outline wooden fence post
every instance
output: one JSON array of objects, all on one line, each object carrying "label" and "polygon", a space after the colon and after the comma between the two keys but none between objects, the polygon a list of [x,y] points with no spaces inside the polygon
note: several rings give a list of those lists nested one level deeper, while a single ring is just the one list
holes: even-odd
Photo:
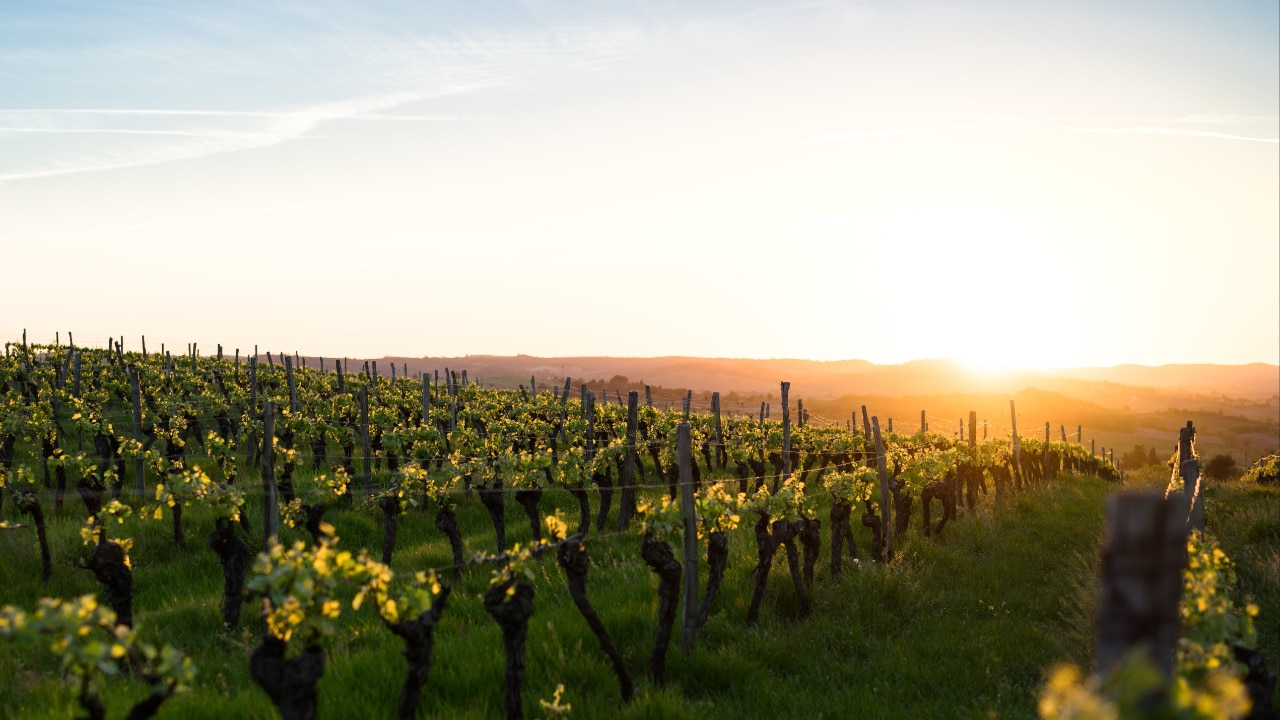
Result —
[{"label": "wooden fence post", "polygon": [[363,460],[362,467],[363,491],[365,497],[370,497],[372,492],[371,481],[372,469],[370,443],[369,422],[369,397],[368,386],[362,386],[359,397],[361,417],[361,431]]},{"label": "wooden fence post", "polygon": [[[137,367],[132,367],[129,373],[133,411],[133,439],[140,445],[142,441],[142,420],[140,396],[140,382],[139,373]],[[142,455],[136,455],[134,459],[134,467],[135,489],[139,498],[146,497],[146,490],[144,478],[145,470]]]},{"label": "wooden fence post", "polygon": [[920,432],[924,433],[928,431],[928,426],[926,412],[925,410],[921,410],[920,417]]},{"label": "wooden fence post", "polygon": [[275,403],[267,400],[263,406],[263,435],[261,455],[262,463],[262,478],[264,494],[264,551],[269,552],[271,547],[278,541],[279,529],[279,512],[277,491],[274,474],[274,425]]},{"label": "wooden fence post", "polygon": [[698,548],[696,508],[692,483],[690,440],[690,424],[682,421],[677,428],[677,446],[684,535],[683,550],[683,588],[681,646],[685,656],[692,653],[696,637],[698,608]]},{"label": "wooden fence post", "polygon": [[1125,492],[1114,495],[1105,502],[1108,534],[1101,552],[1101,580],[1097,622],[1097,645],[1095,653],[1099,672],[1106,676],[1133,647],[1144,646],[1166,681],[1171,677],[1176,646],[1180,633],[1179,605],[1183,591],[1183,572],[1187,558],[1187,498],[1177,495],[1164,499],[1157,494]]},{"label": "wooden fence post", "polygon": [[424,427],[430,428],[430,415],[431,399],[429,385],[429,377],[426,373],[422,373],[422,397],[421,401],[422,413],[422,423]]},{"label": "wooden fence post", "polygon": [[628,409],[625,442],[626,452],[620,480],[621,488],[618,522],[619,531],[625,530],[635,509],[635,483],[636,465],[638,458],[636,447],[636,439],[638,420],[638,391],[629,391],[628,400]]},{"label": "wooden fence post", "polygon": [[887,469],[885,447],[880,431],[878,417],[872,417],[871,422],[876,454],[876,468],[880,487],[881,507],[881,527],[886,563],[892,559],[893,516],[893,508],[889,484],[890,482]]},{"label": "wooden fence post", "polygon": [[1044,428],[1045,433],[1044,440],[1044,445],[1042,449],[1042,480],[1047,482],[1050,478],[1049,455],[1050,433],[1051,433],[1050,422],[1046,421]]},{"label": "wooden fence post", "polygon": [[1015,490],[1022,490],[1023,478],[1021,470],[1020,453],[1020,443],[1017,431],[1016,420],[1016,412],[1014,400],[1010,399],[1010,411],[1014,464]]},{"label": "wooden fence post", "polygon": [[868,410],[866,405],[862,405],[861,410],[864,436],[868,442],[872,442],[872,429],[869,417]]},{"label": "wooden fence post", "polygon": [[724,446],[722,427],[720,392],[713,392],[712,397],[712,402],[714,417],[714,441],[716,444],[716,458],[719,469],[723,470],[727,462],[727,452]]},{"label": "wooden fence post", "polygon": [[1179,472],[1183,482],[1183,495],[1188,498],[1189,510],[1187,517],[1187,525],[1189,529],[1203,531],[1205,526],[1204,501],[1201,482],[1200,464],[1194,453],[1194,427],[1189,420],[1187,426],[1179,429]]},{"label": "wooden fence post", "polygon": [[783,480],[790,477],[792,470],[791,466],[790,445],[790,415],[788,398],[790,382],[784,381],[781,384],[781,397],[783,420],[783,450],[782,454],[783,464]]},{"label": "wooden fence post", "polygon": [[969,432],[969,446],[971,450],[976,448],[976,440],[977,422],[976,411],[970,411],[968,420]]}]

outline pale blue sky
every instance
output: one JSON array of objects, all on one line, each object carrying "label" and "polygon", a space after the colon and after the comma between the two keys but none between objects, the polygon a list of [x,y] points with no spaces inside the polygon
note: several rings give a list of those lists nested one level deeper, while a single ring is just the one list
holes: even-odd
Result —
[{"label": "pale blue sky", "polygon": [[[112,334],[160,340],[344,355],[492,353],[858,358],[882,362],[944,356],[1035,365],[1280,361],[1280,19],[1274,2],[1162,3],[894,2],[650,3],[22,3],[0,0],[0,246],[8,270],[0,295],[0,331],[43,339],[69,329],[97,343]],[[1173,339],[1183,326],[1204,334],[1198,342]]]}]

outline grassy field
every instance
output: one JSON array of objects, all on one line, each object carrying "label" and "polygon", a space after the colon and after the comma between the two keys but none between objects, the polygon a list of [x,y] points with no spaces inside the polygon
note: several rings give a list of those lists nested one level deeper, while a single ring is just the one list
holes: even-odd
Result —
[{"label": "grassy field", "polygon": [[[528,717],[542,717],[539,699],[549,699],[560,682],[574,717],[672,718],[879,717],[1029,717],[1046,668],[1056,660],[1090,661],[1095,555],[1102,531],[1102,500],[1114,487],[1097,480],[1064,476],[1048,485],[964,515],[935,540],[919,536],[917,519],[888,567],[866,561],[869,537],[857,527],[863,562],[837,579],[829,576],[825,554],[815,583],[813,616],[799,620],[795,594],[779,552],[757,628],[745,627],[755,549],[749,528],[736,530],[721,600],[688,658],[674,645],[668,657],[668,685],[658,688],[643,675],[655,635],[656,579],[639,558],[639,538],[633,533],[593,533],[586,542],[593,559],[588,593],[637,680],[637,698],[625,708],[608,663],[568,596],[562,572],[550,555],[539,561],[535,613],[530,622],[525,703]],[[248,676],[247,661],[260,626],[249,606],[238,634],[220,633],[221,568],[204,543],[211,519],[195,508],[186,515],[187,548],[173,546],[170,523],[133,521],[136,622],[144,639],[175,644],[197,659],[201,673],[192,692],[168,701],[160,716],[191,718],[274,718],[269,700]],[[489,575],[486,567],[472,567],[453,594],[437,634],[435,663],[423,697],[424,716],[491,719],[502,714],[503,654],[500,631],[479,603]],[[391,717],[404,670],[400,642],[366,609],[343,615],[340,632],[328,641],[329,665],[319,688],[321,718]],[[0,537],[6,562],[0,568],[1,601],[31,607],[40,595],[68,597],[100,590],[90,574],[71,567],[83,553],[77,532],[79,504],[68,499],[68,512],[52,526],[55,575],[47,588],[38,586],[39,559],[31,530],[6,531]],[[0,716],[65,719],[74,713],[74,695],[57,680],[53,656],[0,645],[0,674],[14,680],[0,685]],[[393,567],[402,572],[447,565],[451,557],[444,537],[431,526],[431,514],[411,509],[404,517]],[[347,549],[380,546],[380,522],[369,509],[336,507],[328,515]],[[469,551],[494,550],[492,528],[477,500],[468,497],[458,512]],[[145,690],[131,681],[108,689],[103,698],[117,715]],[[529,531],[517,505],[508,504],[509,540],[525,542]],[[559,505],[571,516],[569,495],[549,492],[544,507]],[[303,539],[302,531],[286,530],[286,539]]]}]

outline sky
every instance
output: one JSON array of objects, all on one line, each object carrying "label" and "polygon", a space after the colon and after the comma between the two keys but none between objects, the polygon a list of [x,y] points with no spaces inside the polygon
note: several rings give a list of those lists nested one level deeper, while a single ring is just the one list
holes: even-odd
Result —
[{"label": "sky", "polygon": [[0,336],[98,345],[122,335],[126,346],[236,348],[354,357],[493,354],[867,359],[881,364],[951,356],[981,366],[1070,367],[1122,364],[1280,362],[1280,21],[1276,2],[1028,2],[1024,1],[562,2],[31,2],[0,0]]}]

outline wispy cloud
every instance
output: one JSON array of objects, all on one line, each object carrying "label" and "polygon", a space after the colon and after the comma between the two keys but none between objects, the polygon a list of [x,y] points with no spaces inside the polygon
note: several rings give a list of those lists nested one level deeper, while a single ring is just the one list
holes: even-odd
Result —
[{"label": "wispy cloud", "polygon": [[[38,127],[4,126],[4,116],[29,118],[43,112],[36,110],[10,110],[0,115],[0,134],[95,134],[166,137],[187,140],[110,150],[97,150],[32,169],[0,174],[0,182],[7,182],[79,173],[120,169],[188,160],[217,154],[270,147],[304,137],[325,122],[363,116],[429,98],[440,93],[420,93],[398,92],[372,95],[278,111],[262,112],[143,109],[128,110],[86,109],[43,113],[48,118],[61,117],[69,126]],[[124,116],[190,117],[202,116],[247,118],[259,121],[251,131],[240,132],[217,129],[144,129],[81,127],[75,125],[96,122],[100,116]]]},{"label": "wispy cloud", "polygon": [[[812,138],[809,142],[818,143],[846,141],[978,130],[999,127],[1050,128],[1061,131],[1102,134],[1138,134],[1192,137],[1196,138],[1253,142],[1273,144],[1280,143],[1280,139],[1177,127],[1173,128],[1150,125],[1111,127],[1100,126],[1100,122],[1135,122],[1132,118],[1111,119],[1090,121],[1083,118],[1051,117],[1001,117],[988,121],[831,133]],[[1213,115],[1202,115],[1168,119],[1147,118],[1146,122],[1177,124],[1241,124],[1277,121],[1272,116]],[[1064,125],[1063,122],[1091,123],[1088,125]]]},{"label": "wispy cloud", "polygon": [[1129,134],[1177,136],[1274,144],[1280,144],[1280,138],[1264,138],[1217,132],[1172,128],[1144,127],[1111,128],[1059,126],[1059,129],[1071,132],[1101,134]]}]

